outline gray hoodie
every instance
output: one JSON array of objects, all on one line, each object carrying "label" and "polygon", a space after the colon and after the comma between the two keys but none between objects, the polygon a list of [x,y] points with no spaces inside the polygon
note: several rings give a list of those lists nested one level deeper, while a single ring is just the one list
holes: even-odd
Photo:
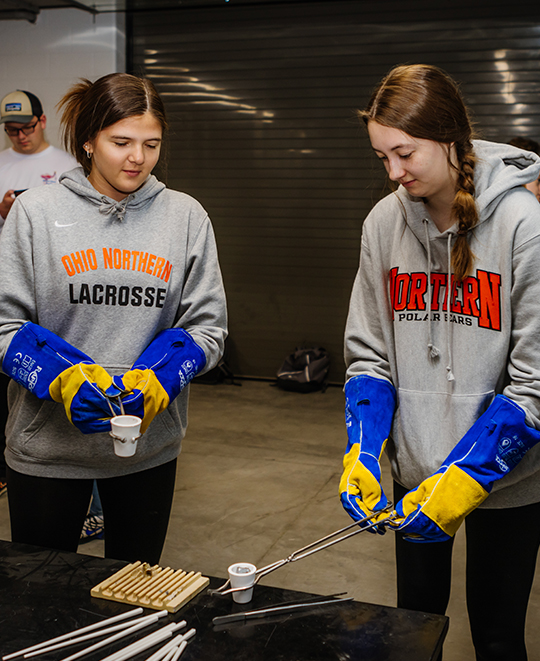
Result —
[{"label": "gray hoodie", "polygon": [[[364,222],[360,263],[351,298],[345,338],[345,354],[348,378],[364,373],[393,382],[399,398],[388,451],[394,478],[406,488],[413,488],[439,468],[450,451],[485,410],[496,394],[502,393],[524,408],[528,424],[540,430],[540,203],[523,185],[539,177],[540,160],[536,155],[507,145],[475,140],[474,147],[478,162],[475,169],[476,200],[480,221],[468,237],[475,259],[472,274],[459,285],[452,280],[447,304],[447,286],[450,251],[456,235],[456,225],[441,233],[432,221],[421,199],[411,197],[402,186],[377,204]],[[494,508],[520,506],[540,501],[540,445],[531,450],[512,473],[498,482],[483,507]]]},{"label": "gray hoodie", "polygon": [[[0,238],[0,362],[16,330],[28,320],[47,328],[84,352],[113,375],[125,373],[160,330],[177,326],[187,330],[206,355],[205,371],[214,367],[222,353],[226,332],[226,304],[213,231],[208,215],[197,201],[185,194],[170,190],[151,175],[140,189],[119,203],[95,191],[79,167],[62,175],[58,184],[28,190],[15,200]],[[188,387],[155,419],[138,443],[137,453],[132,458],[116,457],[109,434],[84,435],[67,420],[62,404],[40,400],[13,381],[9,389],[9,417],[6,432],[8,465],[19,472],[37,476],[79,478],[102,478],[132,473],[162,464],[177,457],[187,424]]]}]

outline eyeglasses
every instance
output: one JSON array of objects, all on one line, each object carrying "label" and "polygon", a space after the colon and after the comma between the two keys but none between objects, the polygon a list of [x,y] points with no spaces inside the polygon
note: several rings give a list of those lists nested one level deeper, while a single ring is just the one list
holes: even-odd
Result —
[{"label": "eyeglasses", "polygon": [[26,126],[22,128],[17,128],[4,126],[4,130],[8,136],[13,137],[18,137],[20,131],[26,136],[30,135],[30,134],[34,133],[36,127],[40,120],[37,120],[34,124]]}]

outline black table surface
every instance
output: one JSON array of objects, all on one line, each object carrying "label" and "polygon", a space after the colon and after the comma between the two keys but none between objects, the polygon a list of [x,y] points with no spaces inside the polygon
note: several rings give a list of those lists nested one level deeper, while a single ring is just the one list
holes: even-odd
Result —
[{"label": "black table surface", "polygon": [[[182,655],[181,661],[353,661],[427,661],[437,658],[448,628],[448,617],[353,601],[338,605],[311,607],[306,611],[214,627],[212,619],[217,616],[313,597],[306,593],[258,585],[249,604],[235,604],[230,596],[211,596],[205,590],[177,612],[162,618],[156,628],[167,622],[187,621],[187,627],[178,633],[194,628],[197,632]],[[91,597],[89,590],[125,566],[126,562],[17,544],[0,540],[0,654],[6,655],[133,608],[124,604]],[[98,661],[154,630],[150,627],[82,658],[87,661]],[[91,644],[96,640],[35,657],[44,661],[58,661]],[[134,657],[134,661],[146,660],[159,646]],[[211,587],[221,586],[225,580],[211,577]]]}]

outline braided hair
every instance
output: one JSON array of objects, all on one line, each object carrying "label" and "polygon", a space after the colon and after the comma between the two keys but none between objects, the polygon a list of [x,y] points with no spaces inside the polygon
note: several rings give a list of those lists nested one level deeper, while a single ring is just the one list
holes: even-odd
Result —
[{"label": "braided hair", "polygon": [[442,70],[435,66],[418,64],[397,66],[384,78],[374,91],[365,110],[359,111],[359,115],[366,125],[369,121],[400,130],[415,138],[431,140],[446,145],[453,145],[457,163],[453,162],[448,149],[448,163],[457,173],[456,190],[451,213],[458,223],[457,237],[452,249],[452,266],[456,280],[461,281],[473,271],[474,255],[469,244],[469,236],[479,219],[475,199],[474,172],[476,160],[472,143],[474,137],[472,123],[457,83]]}]

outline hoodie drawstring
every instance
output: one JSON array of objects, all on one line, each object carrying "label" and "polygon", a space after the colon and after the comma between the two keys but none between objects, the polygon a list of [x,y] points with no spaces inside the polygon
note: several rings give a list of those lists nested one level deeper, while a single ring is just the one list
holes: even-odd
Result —
[{"label": "hoodie drawstring", "polygon": [[118,221],[121,222],[124,220],[127,205],[132,196],[128,195],[125,199],[120,202],[110,202],[108,198],[104,196],[101,199],[101,204],[99,208],[99,212],[105,215],[116,215]]},{"label": "hoodie drawstring", "polygon": [[427,269],[428,271],[427,275],[428,295],[428,342],[429,356],[433,359],[440,355],[440,350],[433,344],[432,337],[432,323],[431,310],[432,296],[431,273],[431,253],[429,236],[428,225],[428,219],[424,218],[423,221],[425,232],[425,238],[427,249],[427,259],[428,265]]},{"label": "hoodie drawstring", "polygon": [[452,235],[449,231],[448,235],[447,248],[448,269],[446,293],[447,323],[447,341],[448,363],[446,368],[447,372],[447,381],[454,381],[455,379],[452,369],[451,335],[452,331],[450,315],[450,303],[452,283],[451,262],[451,251]]},{"label": "hoodie drawstring", "polygon": [[[428,309],[428,347],[430,359],[434,359],[440,355],[440,350],[433,344],[432,333],[432,323],[431,308],[432,296],[431,273],[431,251],[428,226],[429,220],[425,217],[422,221],[424,225],[425,237],[425,241],[427,249],[427,263]],[[446,293],[447,323],[447,342],[448,364],[446,368],[448,381],[455,381],[452,367],[451,334],[450,307],[451,285],[452,281],[451,272],[451,252],[452,234],[448,233],[447,249],[448,271]]]}]

